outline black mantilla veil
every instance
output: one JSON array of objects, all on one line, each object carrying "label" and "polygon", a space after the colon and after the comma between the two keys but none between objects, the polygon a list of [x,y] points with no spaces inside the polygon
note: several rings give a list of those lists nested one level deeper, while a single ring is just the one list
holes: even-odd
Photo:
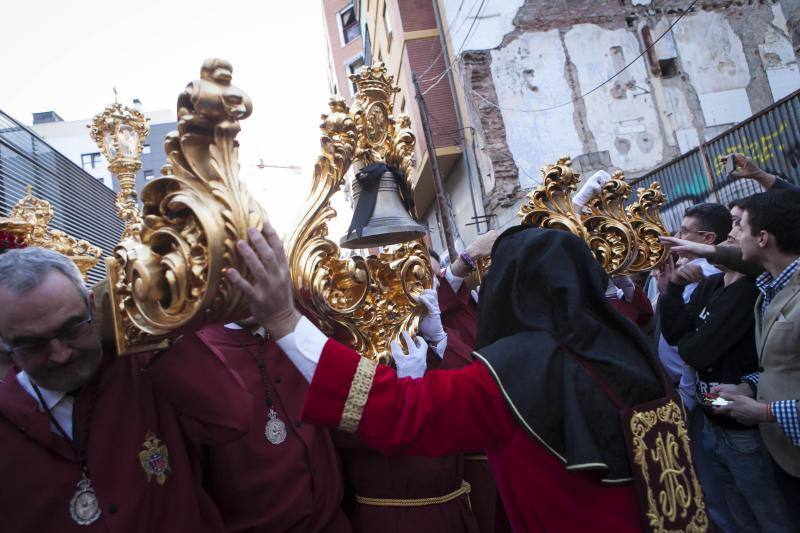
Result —
[{"label": "black mantilla veil", "polygon": [[570,470],[594,469],[606,483],[629,481],[631,476],[619,411],[576,360],[563,349],[564,345],[588,361],[631,406],[664,397],[659,364],[646,339],[637,326],[616,312],[605,299],[608,278],[583,240],[565,231],[518,226],[504,232],[493,246],[491,267],[481,286],[476,356],[485,363],[495,378],[517,420]]}]

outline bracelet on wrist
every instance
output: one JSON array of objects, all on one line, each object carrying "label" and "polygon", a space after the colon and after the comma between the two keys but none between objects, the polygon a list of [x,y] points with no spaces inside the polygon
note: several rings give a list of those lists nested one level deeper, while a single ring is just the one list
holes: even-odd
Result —
[{"label": "bracelet on wrist", "polygon": [[768,423],[772,423],[775,421],[774,416],[772,409],[772,405],[771,403],[767,403],[767,421]]},{"label": "bracelet on wrist", "polygon": [[471,272],[477,270],[477,265],[476,261],[472,258],[466,250],[464,250],[459,254],[459,258],[461,258],[463,262],[467,265]]}]

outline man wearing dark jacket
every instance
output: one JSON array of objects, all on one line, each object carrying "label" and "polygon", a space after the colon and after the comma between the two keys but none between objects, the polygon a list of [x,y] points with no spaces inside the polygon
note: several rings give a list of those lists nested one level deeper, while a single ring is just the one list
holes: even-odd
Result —
[{"label": "man wearing dark jacket", "polygon": [[[757,428],[741,424],[728,417],[715,415],[708,394],[711,388],[721,383],[737,383],[744,376],[756,371],[758,366],[754,335],[755,321],[752,309],[758,294],[754,279],[729,269],[700,281],[688,304],[684,304],[682,293],[685,282],[692,277],[690,264],[671,273],[668,289],[658,302],[662,320],[662,332],[669,343],[677,346],[680,356],[698,373],[697,394],[705,414],[704,440],[711,465],[722,485],[724,498],[738,531],[792,531],[791,520],[775,479],[766,448]],[[729,242],[739,229],[734,227]]]}]

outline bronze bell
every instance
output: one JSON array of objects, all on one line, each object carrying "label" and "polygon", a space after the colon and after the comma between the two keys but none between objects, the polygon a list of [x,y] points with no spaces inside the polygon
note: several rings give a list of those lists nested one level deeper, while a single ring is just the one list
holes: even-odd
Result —
[{"label": "bronze bell", "polygon": [[405,185],[402,173],[392,167],[382,164],[373,164],[361,170],[352,182],[352,191],[354,206],[354,217],[347,234],[341,239],[340,244],[343,248],[362,249],[408,242],[422,237],[426,232],[426,228],[417,222],[410,213],[411,205],[410,193]]}]

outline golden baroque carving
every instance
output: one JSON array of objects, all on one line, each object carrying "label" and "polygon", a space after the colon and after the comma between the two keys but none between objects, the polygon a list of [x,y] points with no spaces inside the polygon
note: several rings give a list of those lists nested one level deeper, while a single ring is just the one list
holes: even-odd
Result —
[{"label": "golden baroque carving", "polygon": [[625,202],[630,194],[630,187],[624,180],[624,174],[618,170],[603,186],[599,194],[590,200],[587,205],[588,213],[582,216],[582,222],[588,233],[588,243],[604,270],[610,275],[625,271],[637,256],[638,248],[636,236],[625,211]]},{"label": "golden baroque carving", "polygon": [[669,248],[662,245],[657,237],[669,235],[661,220],[659,214],[666,200],[658,182],[654,182],[647,189],[639,188],[637,192],[637,201],[628,207],[627,213],[631,221],[631,225],[636,234],[639,244],[636,257],[628,270],[632,272],[639,272],[646,271],[661,265],[669,257]]},{"label": "golden baroque carving", "polygon": [[167,134],[164,147],[170,163],[161,169],[162,176],[146,184],[142,191],[142,229],[140,238],[124,237],[107,262],[109,292],[113,310],[118,353],[122,354],[162,347],[183,328],[195,329],[205,324],[240,319],[248,315],[247,302],[223,274],[228,267],[237,268],[247,279],[253,279],[235,251],[236,240],[246,239],[248,227],[261,228],[265,214],[238,179],[238,144],[236,137],[240,130],[240,122],[252,113],[252,103],[245,93],[231,84],[232,66],[222,59],[209,59],[203,63],[200,78],[188,84],[178,98],[178,131]]},{"label": "golden baroque carving", "polygon": [[665,200],[656,181],[647,189],[639,189],[638,201],[626,208],[625,203],[630,195],[630,186],[625,182],[623,173],[618,171],[603,186],[599,193],[587,203],[583,213],[575,213],[572,202],[572,195],[577,188],[580,176],[572,171],[570,158],[563,157],[555,164],[542,168],[543,183],[528,194],[528,202],[522,206],[518,214],[523,224],[546,228],[566,230],[585,240],[606,272],[611,275],[645,271],[659,266],[668,257],[668,250],[659,243],[658,237],[669,235],[660,220],[659,210]]},{"label": "golden baroque carving", "polygon": [[70,258],[78,267],[85,280],[88,273],[98,262],[102,253],[101,249],[92,245],[87,241],[73,237],[62,231],[49,229],[49,225],[55,215],[51,205],[48,201],[33,196],[30,184],[27,188],[27,194],[16,203],[12,209],[8,218],[0,218],[0,231],[5,231],[17,235],[22,238],[27,245],[45,248],[56,251]]},{"label": "golden baroque carving", "polygon": [[391,96],[398,91],[382,63],[364,69],[351,77],[359,89],[349,110],[342,98],[334,97],[329,100],[330,111],[322,116],[321,154],[315,166],[311,191],[288,246],[290,269],[297,301],[326,332],[342,338],[361,354],[373,360],[390,360],[389,343],[405,330],[415,333],[425,309],[416,299],[423,289],[432,288],[432,275],[425,246],[419,240],[384,248],[383,252],[375,256],[342,258],[339,246],[328,238],[327,222],[337,216],[329,201],[341,188],[350,165],[362,167],[379,161],[401,169],[410,185],[413,172],[415,139],[408,115],[391,115]]},{"label": "golden baroque carving", "polygon": [[527,195],[528,203],[522,205],[518,214],[521,218],[522,224],[545,228],[566,230],[587,241],[588,234],[580,219],[573,209],[571,198],[577,187],[580,175],[573,172],[570,157],[564,156],[554,165],[549,165],[541,169],[543,184]]}]

